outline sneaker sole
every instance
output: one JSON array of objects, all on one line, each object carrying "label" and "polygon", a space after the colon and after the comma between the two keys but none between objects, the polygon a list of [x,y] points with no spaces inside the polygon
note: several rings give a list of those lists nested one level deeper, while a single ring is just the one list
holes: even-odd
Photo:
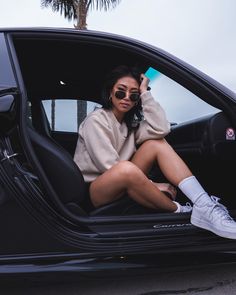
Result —
[{"label": "sneaker sole", "polygon": [[203,222],[202,220],[195,217],[191,216],[191,220],[190,220],[193,225],[199,227],[203,229],[208,230],[221,237],[226,238],[232,239],[236,239],[236,232],[232,233],[231,232],[221,231],[214,228],[211,223]]}]

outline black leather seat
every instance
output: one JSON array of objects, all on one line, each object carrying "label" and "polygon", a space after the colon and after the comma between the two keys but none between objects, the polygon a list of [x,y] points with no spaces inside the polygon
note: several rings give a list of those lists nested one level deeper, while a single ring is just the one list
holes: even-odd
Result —
[{"label": "black leather seat", "polygon": [[35,130],[41,134],[47,137],[51,137],[51,131],[50,124],[47,117],[42,101],[38,99],[35,99],[31,106],[31,110],[33,126],[34,126]]},{"label": "black leather seat", "polygon": [[128,197],[124,197],[119,200],[89,212],[83,207],[84,200],[89,197],[86,185],[82,174],[80,170],[69,153],[50,137],[38,133],[33,128],[29,127],[28,130],[30,139],[36,155],[49,181],[61,202],[74,213],[93,216],[100,215],[119,215],[130,214],[143,213],[147,210]]}]

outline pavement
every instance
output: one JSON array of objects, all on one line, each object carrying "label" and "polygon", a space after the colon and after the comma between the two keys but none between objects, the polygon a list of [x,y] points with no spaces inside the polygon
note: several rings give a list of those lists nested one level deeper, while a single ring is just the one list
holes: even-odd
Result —
[{"label": "pavement", "polygon": [[104,276],[97,278],[86,278],[78,280],[78,282],[64,283],[57,282],[45,284],[42,285],[38,282],[28,284],[27,281],[25,284],[0,287],[0,295],[21,295],[25,294],[44,295],[78,295],[76,294],[85,295],[159,295],[186,294],[215,295],[232,295],[236,294],[236,265],[221,264],[204,267],[200,267],[196,269],[191,269],[172,271],[161,273],[154,273],[156,272],[146,274],[109,277],[104,272]]}]

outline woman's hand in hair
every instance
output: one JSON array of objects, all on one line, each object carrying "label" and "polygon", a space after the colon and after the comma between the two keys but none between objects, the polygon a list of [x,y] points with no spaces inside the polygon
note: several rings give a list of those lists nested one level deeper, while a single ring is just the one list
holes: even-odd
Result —
[{"label": "woman's hand in hair", "polygon": [[143,74],[141,74],[140,80],[141,78],[140,91],[141,95],[142,93],[147,91],[148,90],[148,86],[150,81],[150,79]]}]

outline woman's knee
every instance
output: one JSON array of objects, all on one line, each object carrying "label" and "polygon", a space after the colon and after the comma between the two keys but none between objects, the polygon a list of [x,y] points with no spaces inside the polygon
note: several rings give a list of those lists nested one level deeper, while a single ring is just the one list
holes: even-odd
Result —
[{"label": "woman's knee", "polygon": [[132,181],[143,174],[141,170],[133,163],[129,161],[122,161],[117,164],[116,165],[117,172],[124,182],[130,182],[131,179]]},{"label": "woman's knee", "polygon": [[159,149],[167,145],[167,143],[165,139],[151,139],[146,141],[142,144],[142,148],[147,148],[145,149],[152,151],[150,150]]}]

